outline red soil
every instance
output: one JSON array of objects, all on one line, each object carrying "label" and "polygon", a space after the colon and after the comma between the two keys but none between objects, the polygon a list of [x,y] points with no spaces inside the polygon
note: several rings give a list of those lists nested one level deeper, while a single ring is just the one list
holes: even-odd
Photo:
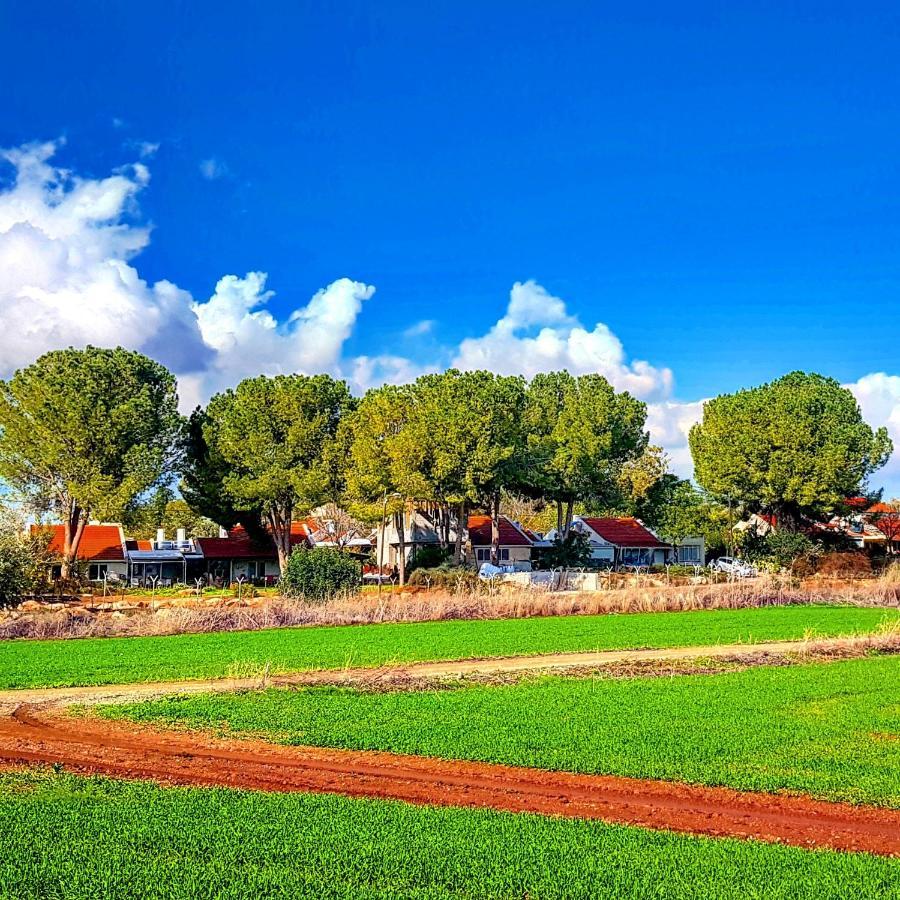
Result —
[{"label": "red soil", "polygon": [[817,801],[808,798],[765,794],[608,776],[592,776],[382,753],[283,747],[259,741],[218,740],[193,733],[154,730],[91,718],[76,718],[34,705],[22,705],[10,716],[0,718],[0,762],[9,765],[28,763],[60,763],[70,770],[128,778],[144,778],[170,784],[214,785],[271,791],[308,791],[401,800],[413,803],[473,807],[584,818],[697,834],[775,841],[803,847],[819,847],[900,856],[900,811]]}]

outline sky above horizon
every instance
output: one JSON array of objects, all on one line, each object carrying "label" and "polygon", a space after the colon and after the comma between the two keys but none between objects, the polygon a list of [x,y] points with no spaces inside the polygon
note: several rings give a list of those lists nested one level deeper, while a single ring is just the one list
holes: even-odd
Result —
[{"label": "sky above horizon", "polygon": [[[900,45],[900,9],[893,4],[759,3],[618,6],[600,3],[299,3],[253,7],[229,2],[24,4],[0,0],[0,148],[0,378],[54,346],[121,343],[155,355],[176,372],[185,409],[257,372],[328,371],[347,379],[355,391],[454,365],[527,375],[557,368],[599,373],[648,402],[652,439],[666,447],[678,472],[690,474],[686,433],[706,398],[802,369],[830,375],[853,389],[870,424],[887,426],[900,450],[900,321],[896,315],[900,277]],[[871,483],[900,496],[900,452]]]}]

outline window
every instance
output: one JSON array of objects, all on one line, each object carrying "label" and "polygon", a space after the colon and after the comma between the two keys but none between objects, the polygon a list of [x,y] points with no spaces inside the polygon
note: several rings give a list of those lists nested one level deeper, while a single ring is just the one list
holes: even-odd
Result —
[{"label": "window", "polygon": [[700,545],[686,545],[678,547],[678,553],[680,561],[684,563],[700,563]]},{"label": "window", "polygon": [[94,581],[101,581],[106,577],[108,569],[107,564],[101,563],[94,563],[89,565],[89,580]]},{"label": "window", "polygon": [[651,563],[650,550],[646,548],[623,548],[622,553],[622,563],[626,565],[648,565]]},{"label": "window", "polygon": [[[480,562],[490,561],[491,557],[491,548],[489,547],[484,548],[480,547],[476,549],[476,559]],[[509,561],[510,556],[509,548],[499,548],[499,562]]]}]

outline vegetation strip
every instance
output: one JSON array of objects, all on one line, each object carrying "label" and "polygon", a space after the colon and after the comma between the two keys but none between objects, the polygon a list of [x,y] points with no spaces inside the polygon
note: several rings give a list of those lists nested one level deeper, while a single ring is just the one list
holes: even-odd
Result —
[{"label": "vegetation strip", "polygon": [[0,641],[0,689],[111,684],[250,676],[353,667],[368,667],[436,660],[610,650],[656,648],[830,637],[869,632],[900,620],[900,610],[820,605],[670,613],[656,613],[319,627],[130,638],[103,638],[72,641]]},{"label": "vegetation strip", "polygon": [[0,758],[10,764],[43,762],[97,774],[156,779],[171,783],[221,785],[283,792],[312,791],[404,800],[410,802],[572,816],[698,834],[751,838],[803,846],[900,856],[900,812],[780,796],[615,777],[591,776],[391,754],[280,747],[259,742],[213,740],[192,734],[155,732],[97,720],[52,716],[25,705],[11,717],[0,720]]},{"label": "vegetation strip", "polygon": [[248,693],[165,698],[127,706],[98,708],[101,715],[124,717],[147,724],[210,730],[232,736],[250,735],[293,745],[392,752],[584,773],[671,780],[768,792],[787,790],[825,799],[900,807],[900,657],[891,656],[787,667],[759,667],[726,674],[649,679],[569,678],[546,676],[508,685],[467,685],[456,690],[374,693],[343,687],[316,687]]},{"label": "vegetation strip", "polygon": [[203,788],[161,788],[153,784],[32,771],[0,774],[0,895],[24,900],[53,897],[69,900],[92,900],[98,896],[195,900],[197,896],[233,900],[261,897],[289,897],[293,900],[364,900],[387,897],[427,900],[465,897],[474,900],[520,900],[524,897],[599,897],[621,900],[652,896],[689,900],[697,897],[698,885],[709,900],[735,900],[756,897],[814,900],[893,896],[900,885],[900,861],[866,854],[807,851],[788,846],[724,839],[717,840],[574,819],[305,794],[275,795],[260,792]]}]

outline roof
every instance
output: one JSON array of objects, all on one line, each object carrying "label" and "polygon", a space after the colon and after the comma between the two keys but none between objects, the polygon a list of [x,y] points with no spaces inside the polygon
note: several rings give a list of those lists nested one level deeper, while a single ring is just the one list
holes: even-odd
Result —
[{"label": "roof", "polygon": [[[274,559],[277,555],[273,541],[263,543],[254,541],[242,526],[238,525],[229,531],[228,537],[202,538],[195,539],[195,543],[204,557],[215,559]],[[290,543],[292,547],[307,542],[308,532],[307,526],[302,522],[293,522],[291,526]]]},{"label": "roof", "polygon": [[634,517],[586,518],[582,517],[581,520],[598,535],[611,544],[621,547],[656,547],[663,548],[669,546],[661,541]]},{"label": "roof", "polygon": [[[491,517],[484,515],[470,515],[467,524],[470,542],[474,546],[489,546],[492,542],[492,534]],[[500,539],[499,546],[531,546],[532,540],[528,538],[522,529],[506,516],[501,516],[499,524]]]},{"label": "roof", "polygon": [[144,552],[153,551],[153,543],[151,540],[135,539],[127,539],[125,542],[125,549],[130,553],[137,551]]},{"label": "roof", "polygon": [[887,514],[898,514],[898,509],[884,502],[878,502],[871,506],[865,511],[869,514],[876,514],[880,515]]},{"label": "roof", "polygon": [[[77,559],[87,561],[119,561],[125,559],[123,546],[124,537],[120,524],[88,524],[84,528],[77,552]],[[57,555],[62,555],[64,546],[64,525],[32,525],[32,533],[48,532],[52,535],[49,547],[50,552]]]}]

